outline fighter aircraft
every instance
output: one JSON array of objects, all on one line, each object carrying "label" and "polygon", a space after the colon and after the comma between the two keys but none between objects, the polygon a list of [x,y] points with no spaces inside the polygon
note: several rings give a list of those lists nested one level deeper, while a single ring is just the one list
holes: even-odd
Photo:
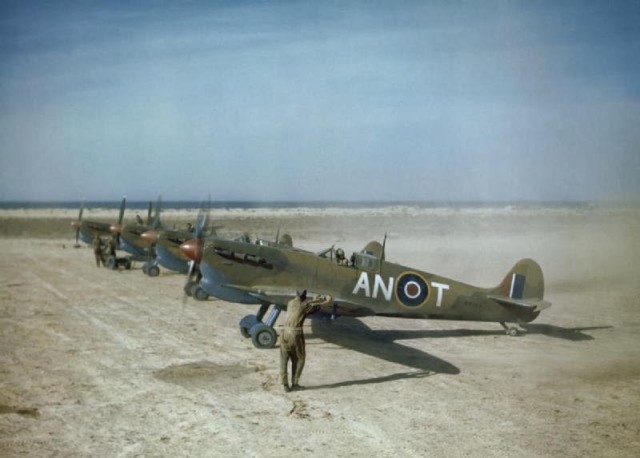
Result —
[{"label": "fighter aircraft", "polygon": [[[201,227],[208,224],[208,212],[203,223],[199,218],[194,234],[195,238],[188,240],[179,246],[180,252],[190,260],[186,283],[183,289],[187,296],[192,296],[198,300],[207,300],[211,294],[201,286],[202,274],[200,266],[202,260],[203,250],[206,243],[215,243],[219,241],[226,241],[245,244],[252,245],[251,238],[247,232],[233,239],[227,239],[219,237],[214,232],[213,235],[205,236]],[[283,234],[281,237],[279,229],[274,242],[266,239],[256,238],[254,244],[258,246],[267,246],[288,249],[293,247],[293,242],[292,237],[288,234]]]},{"label": "fighter aircraft", "polygon": [[[160,216],[160,208],[161,202],[159,198],[156,204],[154,216],[152,218],[153,205],[149,202],[147,218],[144,222],[139,215],[136,215],[136,222],[122,226],[122,218],[118,224],[111,225],[110,229],[112,236],[116,238],[117,244],[117,248],[128,253],[128,262],[135,261],[146,262],[143,266],[143,271],[147,262],[153,259],[154,255],[153,247],[147,238],[141,237],[143,233],[151,229],[157,229],[161,227]],[[110,258],[107,262],[107,266],[112,266],[116,260]]]},{"label": "fighter aircraft", "polygon": [[[78,243],[81,239],[84,243],[91,244],[95,236],[107,236],[111,235],[111,229],[112,224],[104,222],[92,221],[82,219],[84,211],[84,203],[82,203],[80,207],[78,218],[77,220],[71,222],[71,225],[75,230],[76,247],[80,245]],[[118,220],[118,224],[122,223],[126,201],[126,197],[123,197],[120,208],[120,211]]]},{"label": "fighter aircraft", "polygon": [[186,274],[189,270],[189,259],[179,250],[179,246],[194,237],[193,230],[187,230],[169,229],[163,230],[151,229],[141,234],[141,235],[150,245],[155,247],[155,258],[147,264],[146,268],[143,269],[146,274],[151,277],[157,277],[160,273],[160,266],[164,267],[169,270]]},{"label": "fighter aircraft", "polygon": [[[293,248],[283,249],[278,247],[215,239],[204,246],[201,265],[202,279],[200,286],[208,293],[225,301],[261,305],[257,314],[245,316],[240,322],[240,331],[246,337],[251,337],[256,348],[272,348],[277,340],[273,327],[279,314],[298,291],[307,290],[309,294],[331,295],[335,302],[325,312],[334,317],[342,315],[353,316],[379,315],[393,317],[499,322],[510,335],[517,335],[518,328],[507,323],[525,324],[535,319],[550,303],[543,300],[544,282],[542,270],[536,262],[530,259],[524,259],[516,263],[497,287],[480,288],[434,274],[386,261],[385,256],[385,245],[373,240],[362,251],[353,253],[350,263],[336,262],[333,246],[320,255]],[[262,321],[271,305],[275,306],[267,319]],[[188,245],[182,249],[188,254]]]},{"label": "fighter aircraft", "polygon": [[[160,228],[152,229],[142,233],[141,237],[146,240],[149,244],[155,248],[155,258],[147,264],[145,273],[152,277],[159,275],[160,271],[159,266],[163,266],[167,269],[181,273],[191,274],[191,269],[197,269],[197,265],[191,268],[190,264],[191,260],[181,252],[180,245],[194,238],[199,239],[203,238],[207,235],[215,234],[216,228],[209,228],[209,212],[203,206],[198,214],[195,227],[190,226],[186,230],[172,229],[164,229]],[[191,287],[194,285],[185,286],[185,291],[190,297],[192,294]],[[201,295],[196,297],[202,300],[206,300],[208,296]]]}]

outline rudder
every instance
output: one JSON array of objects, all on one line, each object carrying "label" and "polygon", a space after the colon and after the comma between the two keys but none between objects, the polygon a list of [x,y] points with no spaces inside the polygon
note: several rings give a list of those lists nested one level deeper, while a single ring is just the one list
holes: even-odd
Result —
[{"label": "rudder", "polygon": [[500,285],[493,290],[493,293],[498,294],[514,299],[543,299],[544,293],[544,279],[542,270],[538,264],[532,259],[522,259],[516,263],[504,278]]}]

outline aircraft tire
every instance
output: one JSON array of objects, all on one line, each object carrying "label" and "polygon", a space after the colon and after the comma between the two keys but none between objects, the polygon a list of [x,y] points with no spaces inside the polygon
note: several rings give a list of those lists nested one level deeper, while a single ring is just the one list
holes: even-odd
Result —
[{"label": "aircraft tire", "polygon": [[147,270],[147,275],[151,277],[156,277],[159,275],[160,271],[158,266],[154,265],[150,265]]},{"label": "aircraft tire", "polygon": [[128,258],[124,266],[126,270],[131,270],[132,266],[132,261],[129,259]]},{"label": "aircraft tire", "polygon": [[113,256],[109,256],[106,263],[106,266],[108,269],[115,270],[117,269],[117,261],[115,257]]},{"label": "aircraft tire", "polygon": [[247,338],[251,337],[250,331],[253,326],[258,323],[257,317],[254,315],[247,315],[241,319],[239,323],[240,332],[243,337]]},{"label": "aircraft tire", "polygon": [[199,301],[205,301],[209,298],[209,294],[203,289],[198,285],[196,285],[192,290],[192,294],[195,299]]},{"label": "aircraft tire", "polygon": [[250,331],[252,342],[255,347],[259,349],[267,349],[272,348],[276,345],[277,335],[273,328],[263,323],[257,323],[252,327]]}]

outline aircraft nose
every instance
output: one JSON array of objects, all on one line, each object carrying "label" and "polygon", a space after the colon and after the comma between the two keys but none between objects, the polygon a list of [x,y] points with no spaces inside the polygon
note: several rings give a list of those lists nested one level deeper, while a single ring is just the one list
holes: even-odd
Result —
[{"label": "aircraft nose", "polygon": [[194,261],[199,261],[201,249],[199,241],[196,239],[192,239],[187,241],[180,245],[180,249],[182,253],[190,259]]},{"label": "aircraft nose", "polygon": [[155,244],[157,242],[158,238],[158,231],[154,230],[150,230],[141,234],[141,237],[146,241],[151,244]]},{"label": "aircraft nose", "polygon": [[115,224],[110,226],[110,230],[112,234],[112,235],[116,235],[120,234],[122,227],[120,224]]}]

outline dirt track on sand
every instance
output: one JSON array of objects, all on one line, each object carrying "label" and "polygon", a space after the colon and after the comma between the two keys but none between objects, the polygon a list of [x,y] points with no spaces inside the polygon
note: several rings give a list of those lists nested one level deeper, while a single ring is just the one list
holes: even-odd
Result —
[{"label": "dirt track on sand", "polygon": [[[307,364],[303,377],[304,392],[284,393],[278,383],[278,350],[258,351],[238,333],[238,320],[256,308],[213,300],[182,302],[183,277],[166,273],[150,279],[138,270],[115,272],[95,267],[90,248],[72,249],[70,239],[0,238],[0,455],[5,456],[221,456],[285,456],[293,454],[343,456],[636,456],[640,447],[640,239],[640,219],[637,212],[560,212],[479,214],[462,212],[446,217],[397,216],[385,227],[379,218],[324,223],[319,217],[311,228],[300,221],[291,233],[304,248],[317,249],[337,243],[348,251],[357,250],[381,231],[388,230],[387,259],[483,286],[496,284],[519,257],[534,257],[543,267],[547,282],[547,299],[554,303],[519,337],[507,337],[498,324],[373,318],[307,322]],[[283,222],[271,220],[254,225],[269,232]],[[253,223],[226,221],[229,231]]]}]

